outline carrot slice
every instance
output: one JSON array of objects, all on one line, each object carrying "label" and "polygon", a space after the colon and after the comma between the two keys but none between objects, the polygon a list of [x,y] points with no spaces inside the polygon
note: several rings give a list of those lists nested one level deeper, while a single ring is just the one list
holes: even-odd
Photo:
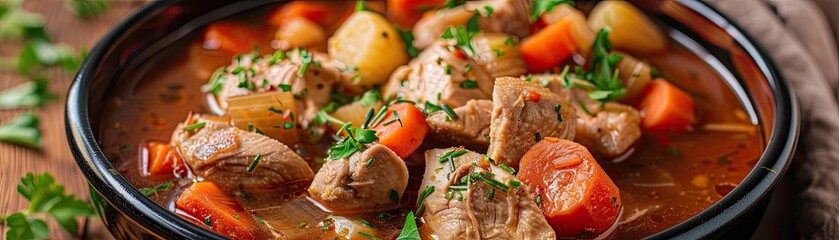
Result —
[{"label": "carrot slice", "polygon": [[197,182],[185,190],[179,197],[176,202],[177,208],[196,218],[212,230],[220,234],[233,239],[257,239],[256,225],[247,212],[240,206],[236,200],[228,195],[212,182]]},{"label": "carrot slice", "polygon": [[[383,120],[376,126],[373,129],[377,131],[379,142],[392,150],[400,157],[404,159],[411,155],[422,143],[429,130],[429,127],[425,120],[425,115],[412,104],[406,103],[399,103],[391,105],[384,116]],[[394,116],[393,112],[396,112],[398,119]]]},{"label": "carrot slice", "polygon": [[254,44],[257,44],[263,38],[261,34],[239,23],[222,21],[213,23],[207,26],[204,32],[204,42],[203,46],[208,49],[225,51],[229,53],[242,53],[251,51]]},{"label": "carrot slice", "polygon": [[592,237],[603,233],[615,223],[622,204],[618,189],[612,181],[601,168],[585,147],[572,141],[548,137],[534,145],[521,159],[519,172],[517,177],[530,188],[527,188],[535,198],[548,222],[560,237],[578,237],[585,236]]},{"label": "carrot slice", "polygon": [[434,9],[445,2],[442,0],[387,0],[387,15],[389,19],[404,29],[409,29],[421,18],[424,12]]},{"label": "carrot slice", "polygon": [[349,9],[347,2],[322,2],[300,1],[293,1],[283,5],[271,14],[268,21],[273,26],[280,26],[289,19],[292,19],[298,17],[302,17],[317,23],[324,27],[328,27],[336,23],[340,20],[344,18]]},{"label": "carrot slice", "polygon": [[186,171],[186,167],[180,155],[175,151],[174,147],[165,142],[157,141],[148,141],[146,144],[147,159],[145,159],[147,168],[145,174],[153,176],[166,176],[164,175],[174,176],[174,174],[184,174]]},{"label": "carrot slice", "polygon": [[542,72],[554,67],[569,57],[577,50],[569,31],[570,25],[569,20],[564,19],[549,25],[525,41],[521,43],[520,47],[521,53],[527,67],[530,72]]},{"label": "carrot slice", "polygon": [[659,78],[650,82],[645,90],[645,94],[639,104],[639,108],[642,113],[642,120],[641,125],[645,130],[656,131],[668,130],[675,131],[679,131],[686,130],[695,122],[694,101],[691,96],[671,84],[665,80]]}]

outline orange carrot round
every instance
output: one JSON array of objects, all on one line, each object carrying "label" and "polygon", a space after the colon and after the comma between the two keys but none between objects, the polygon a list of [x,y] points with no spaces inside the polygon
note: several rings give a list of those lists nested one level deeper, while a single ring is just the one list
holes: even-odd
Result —
[{"label": "orange carrot round", "polygon": [[520,44],[520,50],[527,67],[530,72],[542,72],[556,66],[564,60],[571,56],[571,54],[577,50],[569,31],[570,25],[568,20],[564,19],[549,25]]},{"label": "orange carrot round", "polygon": [[256,225],[253,221],[248,213],[240,206],[236,200],[228,195],[212,182],[197,182],[185,190],[179,197],[176,202],[177,208],[196,218],[213,231],[233,239],[257,239]]},{"label": "orange carrot round", "polygon": [[150,141],[146,143],[145,149],[147,158],[145,159],[147,168],[145,174],[155,176],[166,176],[164,175],[174,176],[175,173],[180,174],[184,174],[186,171],[186,167],[183,160],[173,147],[167,143],[159,141]]},{"label": "orange carrot round", "polygon": [[[425,120],[425,115],[411,103],[397,103],[389,107],[382,121],[372,129],[377,131],[379,142],[392,150],[400,157],[404,159],[411,155],[422,143],[429,130],[429,127]],[[393,114],[394,110],[398,116],[398,120]]]},{"label": "orange carrot round", "polygon": [[517,177],[526,185],[535,198],[542,212],[559,237],[596,236],[603,233],[613,225],[616,221],[622,205],[619,190],[598,164],[593,157],[585,147],[572,141],[548,137],[536,144],[522,157]]},{"label": "orange carrot round", "polygon": [[696,121],[695,117],[694,108],[695,104],[691,96],[671,84],[665,80],[659,78],[650,82],[645,90],[644,95],[639,105],[642,115],[642,120],[641,125],[643,129],[653,131],[660,131],[664,130],[679,131],[686,130]]}]

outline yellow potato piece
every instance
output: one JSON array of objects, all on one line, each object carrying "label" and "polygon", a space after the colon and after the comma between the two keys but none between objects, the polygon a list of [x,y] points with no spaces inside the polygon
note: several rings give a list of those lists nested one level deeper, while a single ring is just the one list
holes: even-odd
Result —
[{"label": "yellow potato piece", "polygon": [[629,3],[622,1],[604,1],[595,6],[588,18],[588,24],[590,28],[596,32],[607,26],[611,28],[609,39],[615,48],[635,53],[640,53],[645,54],[662,51],[666,48],[666,38],[660,29],[638,9]]},{"label": "yellow potato piece", "polygon": [[400,36],[395,30],[394,26],[378,13],[364,11],[357,12],[350,16],[328,41],[328,52],[331,57],[343,62],[348,66],[356,66],[361,78],[347,79],[344,85],[353,88],[352,86],[362,86],[367,87],[386,82],[391,73],[398,67],[407,63],[409,57],[404,47],[404,43]]}]

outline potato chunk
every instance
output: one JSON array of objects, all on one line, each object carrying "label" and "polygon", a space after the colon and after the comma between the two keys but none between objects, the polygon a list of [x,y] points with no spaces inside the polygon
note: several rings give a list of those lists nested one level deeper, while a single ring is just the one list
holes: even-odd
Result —
[{"label": "potato chunk", "polygon": [[396,68],[407,63],[409,58],[404,48],[404,43],[400,36],[395,30],[394,26],[378,13],[363,11],[352,14],[328,41],[328,52],[331,57],[341,61],[347,65],[356,67],[360,77],[349,78],[344,85],[356,89],[384,83]]},{"label": "potato chunk", "polygon": [[647,53],[658,52],[664,50],[666,46],[666,38],[660,29],[638,9],[628,2],[620,1],[604,1],[595,6],[588,18],[588,24],[590,28],[596,32],[605,27],[611,27],[611,32],[608,37],[615,48],[628,51],[634,53]]}]

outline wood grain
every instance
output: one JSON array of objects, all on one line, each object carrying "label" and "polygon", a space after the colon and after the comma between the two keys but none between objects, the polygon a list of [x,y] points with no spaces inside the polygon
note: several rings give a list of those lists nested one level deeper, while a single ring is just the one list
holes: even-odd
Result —
[{"label": "wood grain", "polygon": [[[64,113],[66,93],[74,74],[56,69],[48,70],[47,75],[51,82],[50,90],[59,96],[56,100],[39,109],[0,111],[0,122],[4,123],[25,111],[36,112],[40,118],[40,126],[43,132],[44,147],[41,151],[0,143],[0,214],[7,214],[18,211],[28,206],[26,200],[20,197],[15,188],[20,178],[28,172],[40,173],[49,172],[55,176],[58,182],[63,183],[68,191],[84,199],[89,199],[87,183],[78,168],[67,144],[64,125]],[[111,7],[104,15],[88,20],[77,18],[65,8],[64,0],[28,0],[24,2],[24,9],[42,14],[46,22],[46,29],[54,41],[67,43],[77,49],[89,49],[112,27],[138,7],[145,1],[111,1]],[[64,231],[52,220],[48,220],[51,239],[109,239],[113,238],[97,217],[86,219],[80,219],[82,226],[77,234],[70,234]],[[0,72],[0,90],[15,86],[26,80],[13,73]],[[0,56],[15,56],[18,52],[21,44],[17,42],[0,41]],[[5,238],[5,229],[0,225],[0,239]]]}]

